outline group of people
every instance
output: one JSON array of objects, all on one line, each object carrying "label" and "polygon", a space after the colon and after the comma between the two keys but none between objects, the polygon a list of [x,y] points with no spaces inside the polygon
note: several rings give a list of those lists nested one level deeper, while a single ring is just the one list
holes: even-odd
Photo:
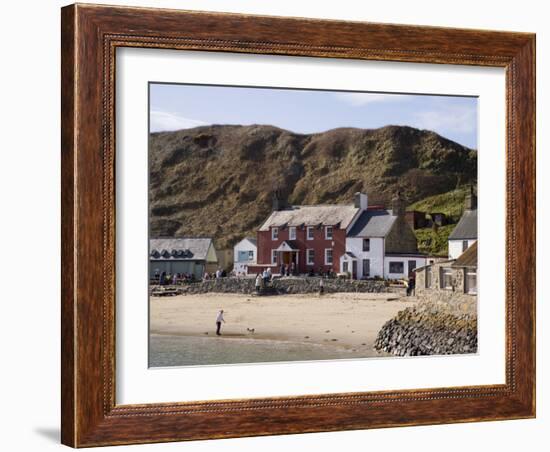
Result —
[{"label": "group of people", "polygon": [[310,268],[307,274],[307,276],[312,277],[317,276],[329,278],[335,277],[337,275],[329,268],[325,271],[323,267],[320,267],[318,272],[316,274],[313,268]]},{"label": "group of people", "polygon": [[205,272],[203,276],[203,280],[217,279],[224,278],[228,276],[227,271],[224,269],[218,268],[215,272],[211,274],[207,272]]},{"label": "group of people", "polygon": [[297,274],[297,268],[295,262],[292,262],[289,264],[282,263],[280,267],[280,275],[283,276],[296,276]]},{"label": "group of people", "polygon": [[190,282],[194,282],[196,279],[194,274],[190,273],[175,273],[173,274],[165,271],[161,272],[156,269],[154,277],[155,283],[159,285],[175,285],[179,283]]}]

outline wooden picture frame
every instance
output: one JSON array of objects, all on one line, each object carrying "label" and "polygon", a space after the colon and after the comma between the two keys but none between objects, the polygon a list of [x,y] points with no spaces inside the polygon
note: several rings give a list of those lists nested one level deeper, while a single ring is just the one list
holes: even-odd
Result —
[{"label": "wooden picture frame", "polygon": [[[62,9],[62,443],[76,447],[189,440],[493,420],[528,418],[535,417],[535,38],[533,34],[229,14],[75,4]],[[115,50],[119,47],[136,47],[374,60],[501,67],[506,69],[506,259],[506,383],[501,385],[333,394],[309,396],[118,406],[115,402],[115,231]]]}]

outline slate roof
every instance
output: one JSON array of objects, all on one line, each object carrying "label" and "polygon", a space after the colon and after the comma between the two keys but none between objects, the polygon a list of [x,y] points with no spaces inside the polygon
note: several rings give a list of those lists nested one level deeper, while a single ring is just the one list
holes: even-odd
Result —
[{"label": "slate roof", "polygon": [[292,241],[284,240],[279,246],[276,250],[277,251],[298,251],[299,249],[296,245],[294,241]]},{"label": "slate roof", "polygon": [[281,210],[273,211],[259,229],[261,231],[267,231],[271,227],[294,226],[316,226],[320,224],[325,225],[334,226],[339,224],[342,229],[347,227],[360,209],[352,205],[305,205],[303,206],[292,206]]},{"label": "slate roof", "polygon": [[348,237],[385,237],[390,231],[397,217],[393,215],[391,210],[365,210],[359,217],[349,232]]},{"label": "slate roof", "polygon": [[209,248],[212,243],[212,238],[156,238],[150,240],[149,256],[151,260],[184,260],[188,261],[195,260],[206,260]]},{"label": "slate roof", "polygon": [[449,240],[473,239],[477,239],[477,210],[465,210],[460,220],[457,225],[449,236]]},{"label": "slate roof", "polygon": [[252,243],[255,246],[257,246],[257,239],[253,237],[246,237],[245,239]]},{"label": "slate roof", "polygon": [[476,240],[471,246],[467,248],[465,252],[458,257],[452,265],[452,267],[477,267],[477,246],[478,242]]}]

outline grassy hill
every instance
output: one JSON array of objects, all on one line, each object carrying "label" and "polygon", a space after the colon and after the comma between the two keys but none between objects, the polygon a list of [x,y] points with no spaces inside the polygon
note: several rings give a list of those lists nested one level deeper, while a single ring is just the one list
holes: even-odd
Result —
[{"label": "grassy hill", "polygon": [[439,256],[448,255],[448,238],[457,224],[451,224],[439,227],[436,229],[428,228],[418,229],[414,231],[417,238],[418,250],[421,252]]},{"label": "grassy hill", "polygon": [[152,236],[213,236],[218,248],[229,247],[246,235],[252,235],[270,213],[272,193],[276,189],[293,204],[351,203],[355,192],[367,192],[371,203],[387,203],[399,188],[409,205],[435,195],[451,192],[455,188],[475,181],[477,170],[477,152],[453,142],[430,131],[401,126],[388,126],[377,129],[341,128],[315,134],[298,134],[270,126],[213,125],[171,132],[151,133],[150,138],[150,231]]},{"label": "grassy hill", "polygon": [[406,210],[415,210],[427,212],[436,212],[443,213],[448,217],[452,218],[453,222],[457,222],[462,214],[465,198],[469,191],[469,187],[463,186],[459,188],[445,193],[444,193],[431,196],[416,202],[410,205]]}]

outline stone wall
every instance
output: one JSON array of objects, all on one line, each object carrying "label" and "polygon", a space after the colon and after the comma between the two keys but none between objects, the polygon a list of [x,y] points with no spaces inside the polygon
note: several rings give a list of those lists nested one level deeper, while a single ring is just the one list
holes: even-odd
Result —
[{"label": "stone wall", "polygon": [[[450,267],[453,261],[445,261],[436,263],[416,271],[416,277],[415,294],[421,302],[427,302],[433,305],[439,305],[443,308],[447,308],[456,313],[475,313],[477,310],[477,295],[465,293],[465,287],[464,283],[465,279],[463,268]],[[441,287],[441,272],[444,267],[451,268],[451,274],[452,288],[445,288]],[[431,285],[426,283],[428,271],[431,271]]]},{"label": "stone wall", "polygon": [[437,305],[425,302],[413,307],[401,311],[392,319],[384,324],[378,335],[374,345],[375,349],[399,356],[406,356],[477,353],[477,315],[473,313],[460,313],[454,312],[444,305]]},{"label": "stone wall", "polygon": [[[250,294],[255,292],[255,282],[254,278],[221,278],[185,285],[179,289],[182,294],[188,293],[192,294],[197,293],[237,293]],[[375,293],[386,292],[390,292],[390,289],[384,281],[370,280],[353,280],[335,279],[323,279],[324,293],[349,292]],[[320,277],[290,277],[288,278],[275,278],[269,286],[266,292],[270,294],[288,294],[311,293],[318,293],[320,286]]]}]

